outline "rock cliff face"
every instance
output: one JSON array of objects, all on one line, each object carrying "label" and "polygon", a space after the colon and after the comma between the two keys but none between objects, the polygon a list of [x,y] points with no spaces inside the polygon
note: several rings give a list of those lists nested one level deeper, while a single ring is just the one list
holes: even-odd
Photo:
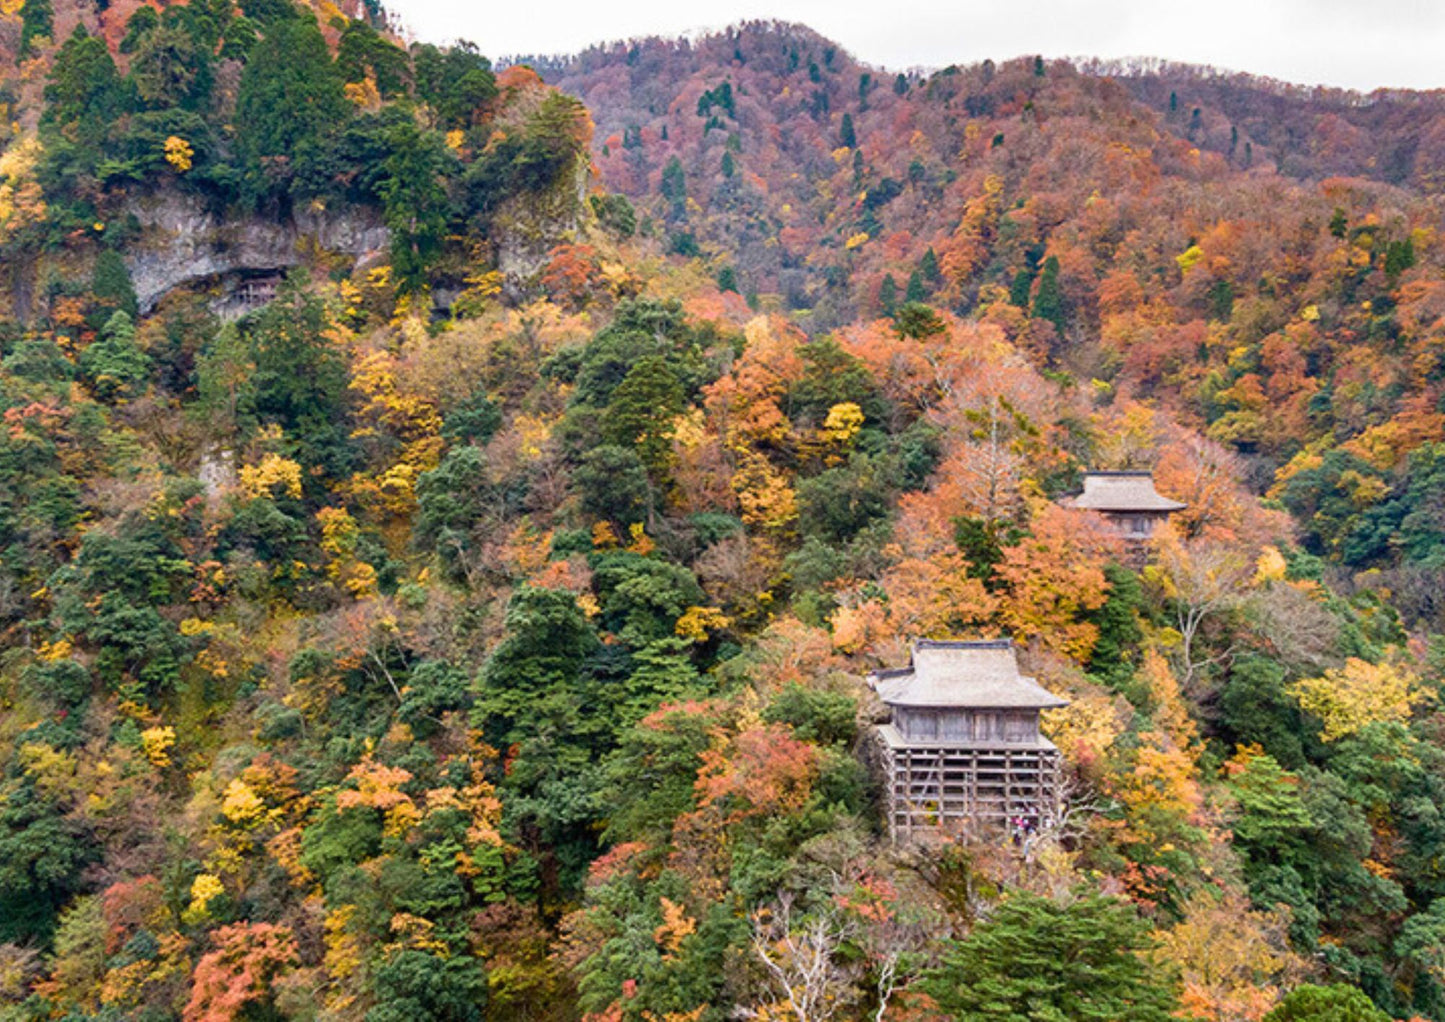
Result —
[{"label": "rock cliff face", "polygon": [[181,285],[209,278],[232,277],[250,271],[275,271],[296,265],[320,251],[343,255],[357,262],[385,256],[390,236],[377,211],[354,207],[339,210],[301,211],[286,219],[274,219],[253,215],[235,219],[219,219],[194,197],[163,193],[136,199],[128,208],[145,230],[141,240],[127,251],[126,260],[142,313],[150,311],[164,294]]},{"label": "rock cliff face", "polygon": [[501,204],[492,218],[490,236],[497,268],[503,276],[503,293],[509,301],[520,301],[535,287],[538,276],[547,264],[549,253],[554,246],[575,236],[580,224],[591,167],[584,155],[579,158],[571,171],[560,176],[556,184],[543,193],[527,193],[513,197]]},{"label": "rock cliff face", "polygon": [[[224,293],[251,275],[277,273],[323,253],[343,256],[358,264],[385,258],[390,237],[378,210],[356,207],[298,212],[284,219],[253,215],[223,220],[192,196],[162,193],[137,198],[126,207],[144,229],[140,240],[129,248],[125,257],[142,313],[149,313],[164,295],[179,286],[203,280],[220,281]],[[582,159],[576,169],[543,194],[512,197],[495,212],[489,233],[497,266],[504,276],[507,298],[519,301],[531,288],[552,247],[577,230],[588,176],[588,164]],[[223,293],[222,306],[232,296]]]}]

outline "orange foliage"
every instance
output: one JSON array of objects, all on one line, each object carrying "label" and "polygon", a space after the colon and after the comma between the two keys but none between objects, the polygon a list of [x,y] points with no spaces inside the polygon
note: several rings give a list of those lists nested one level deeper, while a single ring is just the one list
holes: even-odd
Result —
[{"label": "orange foliage", "polygon": [[1116,553],[1117,540],[1095,517],[1048,503],[1033,517],[1030,534],[1017,545],[1006,549],[997,573],[1007,586],[999,617],[1014,636],[1022,640],[1037,640],[1049,649],[1081,661],[1087,658],[1097,638],[1097,626],[1079,617],[1102,606],[1110,589],[1103,568]]},{"label": "orange foliage", "polygon": [[801,807],[811,792],[812,783],[817,771],[817,748],[793,737],[789,729],[777,724],[760,725],[742,731],[730,739],[718,734],[714,745],[703,753],[695,789],[700,804],[719,804],[730,821],[792,811]]},{"label": "orange foliage", "polygon": [[248,1006],[267,998],[278,975],[300,961],[297,945],[290,928],[270,923],[237,923],[217,928],[210,936],[215,949],[202,956],[193,973],[191,995],[183,1013],[184,1022],[234,1022]]}]

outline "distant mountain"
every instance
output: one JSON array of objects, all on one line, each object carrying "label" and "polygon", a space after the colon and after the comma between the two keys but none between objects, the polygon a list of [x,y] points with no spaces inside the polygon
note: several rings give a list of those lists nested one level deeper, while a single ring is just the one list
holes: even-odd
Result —
[{"label": "distant mountain", "polygon": [[[860,63],[809,28],[777,22],[752,22],[694,40],[646,39],[595,47],[573,57],[533,60],[543,78],[585,101],[597,125],[593,154],[601,185],[641,201],[677,253],[702,252],[721,268],[726,263],[743,289],[795,311],[808,309],[821,329],[877,310],[882,277],[891,272],[900,291],[931,245],[938,259],[962,242],[960,227],[991,176],[1002,185],[988,202],[1007,210],[1041,189],[1049,193],[1048,209],[1009,218],[1008,246],[955,256],[948,304],[966,310],[984,283],[1010,284],[1029,248],[1043,244],[1094,196],[1140,198],[1138,173],[1174,185],[1206,184],[1241,214],[1262,200],[1261,189],[1301,186],[1300,201],[1322,207],[1318,183],[1346,175],[1361,194],[1384,195],[1376,185],[1398,186],[1423,196],[1437,193],[1445,147],[1445,93],[1384,92],[1363,96],[1160,62],[1075,64],[1029,58],[945,69],[927,77],[892,74]],[[1169,212],[1182,248],[1190,235],[1184,220]]]}]

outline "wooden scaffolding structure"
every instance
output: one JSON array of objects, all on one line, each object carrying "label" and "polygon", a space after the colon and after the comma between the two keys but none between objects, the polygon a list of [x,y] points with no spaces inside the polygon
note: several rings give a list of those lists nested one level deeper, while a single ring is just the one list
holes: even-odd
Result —
[{"label": "wooden scaffolding structure", "polygon": [[1058,750],[1045,739],[1029,748],[1015,745],[910,744],[889,725],[877,730],[884,749],[886,810],[890,833],[895,841],[916,835],[921,830],[934,827],[957,828],[980,824],[1029,829],[1058,814],[1061,773]]},{"label": "wooden scaffolding structure", "polygon": [[883,776],[885,808],[891,839],[903,842],[935,827],[958,829],[983,825],[1030,832],[1059,813],[1062,775],[1059,751],[1038,729],[1039,710],[1067,703],[1018,673],[1015,649],[1007,639],[982,642],[917,642],[909,669],[875,673],[869,681],[892,711],[890,721],[875,728],[876,753]]}]

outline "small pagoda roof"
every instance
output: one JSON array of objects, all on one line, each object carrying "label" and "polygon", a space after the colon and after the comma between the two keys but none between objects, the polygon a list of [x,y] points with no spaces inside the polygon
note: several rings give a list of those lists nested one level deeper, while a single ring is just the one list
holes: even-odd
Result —
[{"label": "small pagoda roof", "polygon": [[1019,674],[1016,649],[1010,639],[977,641],[918,640],[913,644],[910,667],[876,672],[868,680],[885,704],[905,707],[1015,709],[1040,709],[1067,705],[1067,701],[1046,690],[1033,679]]},{"label": "small pagoda roof", "polygon": [[1093,471],[1085,474],[1082,493],[1067,502],[1072,507],[1103,512],[1152,512],[1167,513],[1184,509],[1188,505],[1162,496],[1155,489],[1151,473],[1147,471]]}]

